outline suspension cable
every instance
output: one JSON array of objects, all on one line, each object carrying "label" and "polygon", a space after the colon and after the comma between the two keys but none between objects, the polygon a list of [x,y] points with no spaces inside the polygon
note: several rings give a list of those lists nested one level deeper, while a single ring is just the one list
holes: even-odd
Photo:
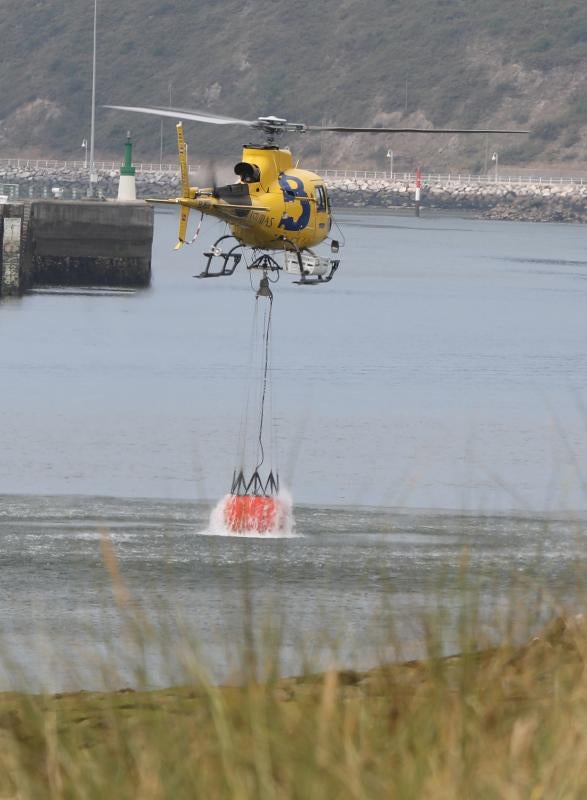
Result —
[{"label": "suspension cable", "polygon": [[[266,418],[271,422],[273,411],[270,364],[272,311],[273,294],[270,285],[276,281],[271,279],[268,270],[264,270],[256,293],[249,355],[248,386],[245,406],[241,413],[239,452],[240,463],[233,475],[231,494],[268,496],[279,492],[279,477],[269,465],[269,474],[264,481],[259,472],[266,459],[266,453],[264,441]],[[249,454],[255,458],[257,462],[250,478],[245,477],[247,458],[248,429],[251,395],[255,395],[254,402],[259,412],[255,451]],[[272,460],[274,447],[274,430],[270,425],[269,453]],[[262,322],[260,299],[266,299]],[[253,389],[253,373],[257,374],[254,383],[257,391]]]},{"label": "suspension cable", "polygon": [[251,414],[251,406],[255,401],[254,393],[251,381],[255,360],[254,358],[255,346],[258,336],[258,303],[255,303],[248,350],[248,362],[246,370],[246,391],[244,408],[241,411],[241,415],[239,433],[238,456],[240,469],[244,469],[247,461],[248,439],[249,418]]},{"label": "suspension cable", "polygon": [[[260,460],[256,466],[256,472],[263,464],[265,459],[265,455],[263,443],[263,431],[265,411],[265,403],[268,379],[270,334],[273,296],[269,293],[268,297],[269,305],[265,313],[263,334],[264,352],[263,380],[260,407],[260,415],[258,440],[260,456]],[[257,296],[257,303],[259,298]]]}]

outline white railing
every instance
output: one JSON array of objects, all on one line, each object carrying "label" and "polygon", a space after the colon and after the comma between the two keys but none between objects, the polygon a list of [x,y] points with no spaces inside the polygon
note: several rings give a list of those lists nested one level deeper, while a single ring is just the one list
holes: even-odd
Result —
[{"label": "white railing", "polygon": [[[64,161],[40,159],[18,159],[0,159],[0,168],[13,168],[25,170],[37,170],[42,169],[59,171],[64,170],[90,171],[86,161]],[[178,173],[179,169],[178,164],[166,164],[142,162],[134,165],[137,173],[149,172]],[[120,161],[102,161],[96,163],[96,170],[105,172],[114,171],[118,173],[122,165]],[[196,170],[197,166],[190,168]]]},{"label": "white railing", "polygon": [[[497,178],[494,173],[489,174],[475,175],[459,173],[433,174],[423,173],[421,177],[423,184],[434,185],[466,185],[483,184],[490,185],[494,184],[519,185],[587,185],[587,177],[579,177],[563,176],[559,177],[499,174]],[[375,180],[390,182],[414,184],[416,179],[415,173],[399,172],[390,173],[382,171],[356,170],[324,169],[315,170],[326,179]]]},{"label": "white railing", "polygon": [[[503,174],[492,173],[476,175],[460,173],[448,173],[442,174],[422,173],[422,183],[430,185],[476,185],[480,184],[531,185],[587,185],[587,177],[575,176],[563,176],[557,177]],[[326,179],[377,180],[411,184],[415,183],[416,175],[412,172],[394,172],[392,177],[388,171],[337,169],[322,168],[316,171]],[[84,161],[65,161],[41,159],[0,159],[0,169],[40,170],[88,172],[88,164]],[[141,162],[134,165],[137,173],[165,173],[176,176],[179,170],[178,164],[169,164],[150,162]],[[96,161],[96,169],[100,172],[120,172],[121,161]],[[196,173],[200,167],[196,164],[190,166],[190,171]]]}]

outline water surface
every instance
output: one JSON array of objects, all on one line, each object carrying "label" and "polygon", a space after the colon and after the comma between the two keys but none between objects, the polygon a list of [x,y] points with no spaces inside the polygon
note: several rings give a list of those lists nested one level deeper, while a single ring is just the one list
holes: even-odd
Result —
[{"label": "water surface", "polygon": [[[340,214],[347,245],[341,249],[342,265],[333,283],[317,288],[295,287],[285,278],[277,287],[274,308],[273,386],[281,469],[298,502],[497,510],[586,508],[582,455],[587,449],[586,389],[587,385],[587,244],[582,226]],[[0,304],[0,442],[0,491],[6,493],[111,495],[124,497],[217,498],[226,491],[232,474],[247,369],[253,301],[248,275],[242,271],[233,278],[198,282],[190,277],[202,268],[202,249],[224,229],[211,221],[196,244],[174,254],[175,216],[157,213],[152,289],[138,292],[38,294]]]},{"label": "water surface", "polygon": [[[457,623],[462,605],[480,602],[489,636],[496,620],[515,604],[519,611],[534,607],[539,596],[575,606],[585,572],[581,564],[587,530],[587,518],[508,514],[485,516],[447,512],[303,506],[296,509],[296,537],[247,539],[207,534],[210,505],[179,501],[5,496],[0,507],[1,628],[0,689],[24,686],[55,690],[137,685],[139,678],[132,666],[145,665],[148,685],[166,685],[186,681],[181,655],[195,647],[213,680],[226,681],[240,677],[245,633],[250,628],[261,653],[266,630],[280,628],[280,667],[285,674],[299,673],[306,659],[315,670],[334,662],[357,667],[373,666],[381,658],[411,658],[424,655],[424,621],[444,609],[445,628],[442,636],[446,653],[458,650]],[[135,647],[126,622],[128,609],[124,594],[132,596],[133,620],[136,614],[153,630],[142,649]],[[100,544],[106,535],[124,586],[104,561]]]},{"label": "water surface", "polygon": [[[232,477],[247,374],[254,295],[245,271],[228,280],[194,281],[203,249],[223,231],[210,222],[196,245],[173,254],[177,223],[171,214],[157,213],[152,289],[137,292],[76,290],[42,292],[0,303],[0,556],[3,565],[0,599],[4,652],[12,652],[21,666],[2,677],[4,687],[20,682],[57,688],[100,685],[99,658],[123,642],[123,623],[100,552],[100,531],[107,531],[123,575],[141,609],[171,636],[166,659],[150,649],[146,656],[152,683],[179,680],[180,618],[195,632],[217,681],[233,675],[234,652],[243,636],[242,611],[253,600],[258,635],[268,609],[285,615],[283,671],[300,669],[300,641],[335,643],[345,664],[373,664],[379,610],[392,599],[405,656],[421,653],[421,615],[436,609],[440,597],[456,615],[464,600],[458,569],[466,546],[473,575],[488,608],[510,596],[513,576],[522,577],[524,602],[537,590],[571,597],[585,540],[587,421],[587,248],[583,227],[347,213],[339,216],[346,238],[340,271],[328,286],[301,289],[282,279],[274,294],[273,398],[281,480],[293,491],[298,537],[280,541],[203,536],[212,504],[226,492]],[[133,683],[133,675],[121,666],[119,684]],[[320,665],[328,658],[317,646],[312,651]]]}]

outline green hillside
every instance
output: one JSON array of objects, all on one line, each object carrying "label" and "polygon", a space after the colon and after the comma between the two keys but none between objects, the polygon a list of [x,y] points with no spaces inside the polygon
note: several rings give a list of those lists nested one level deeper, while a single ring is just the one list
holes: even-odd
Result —
[{"label": "green hillside", "polygon": [[[474,137],[362,137],[305,136],[294,146],[314,163],[386,166],[385,151],[392,146],[400,169],[419,159],[432,169],[484,169],[489,150],[499,149],[502,165],[564,165],[580,168],[587,152],[587,4],[571,0],[337,0],[217,0],[208,3],[201,0],[99,0],[98,103],[169,105],[199,108],[249,118],[268,113],[310,123],[528,127],[531,137]],[[81,140],[89,135],[93,0],[21,0],[0,5],[0,77],[0,155],[33,154],[81,158]],[[118,154],[127,127],[132,127],[140,158],[159,158],[160,121],[99,110],[97,145],[98,155]],[[193,153],[230,157],[247,133],[198,125],[187,130]],[[164,161],[173,157],[173,123],[164,123]]]}]

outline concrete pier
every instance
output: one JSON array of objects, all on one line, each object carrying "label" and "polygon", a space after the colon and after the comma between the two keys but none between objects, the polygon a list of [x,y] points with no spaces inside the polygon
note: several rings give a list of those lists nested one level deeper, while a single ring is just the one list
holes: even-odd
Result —
[{"label": "concrete pier", "polygon": [[19,295],[36,286],[87,286],[146,287],[150,284],[154,212],[145,202],[126,203],[91,201],[51,201],[0,204],[0,295]]},{"label": "concrete pier", "polygon": [[23,203],[0,204],[0,295],[4,296],[21,294],[32,286],[32,264],[29,235],[30,205]]},{"label": "concrete pier", "polygon": [[146,287],[150,282],[154,213],[152,208],[143,202],[131,203],[89,201],[33,201],[31,210],[30,233],[32,247],[33,285],[101,286]]}]

